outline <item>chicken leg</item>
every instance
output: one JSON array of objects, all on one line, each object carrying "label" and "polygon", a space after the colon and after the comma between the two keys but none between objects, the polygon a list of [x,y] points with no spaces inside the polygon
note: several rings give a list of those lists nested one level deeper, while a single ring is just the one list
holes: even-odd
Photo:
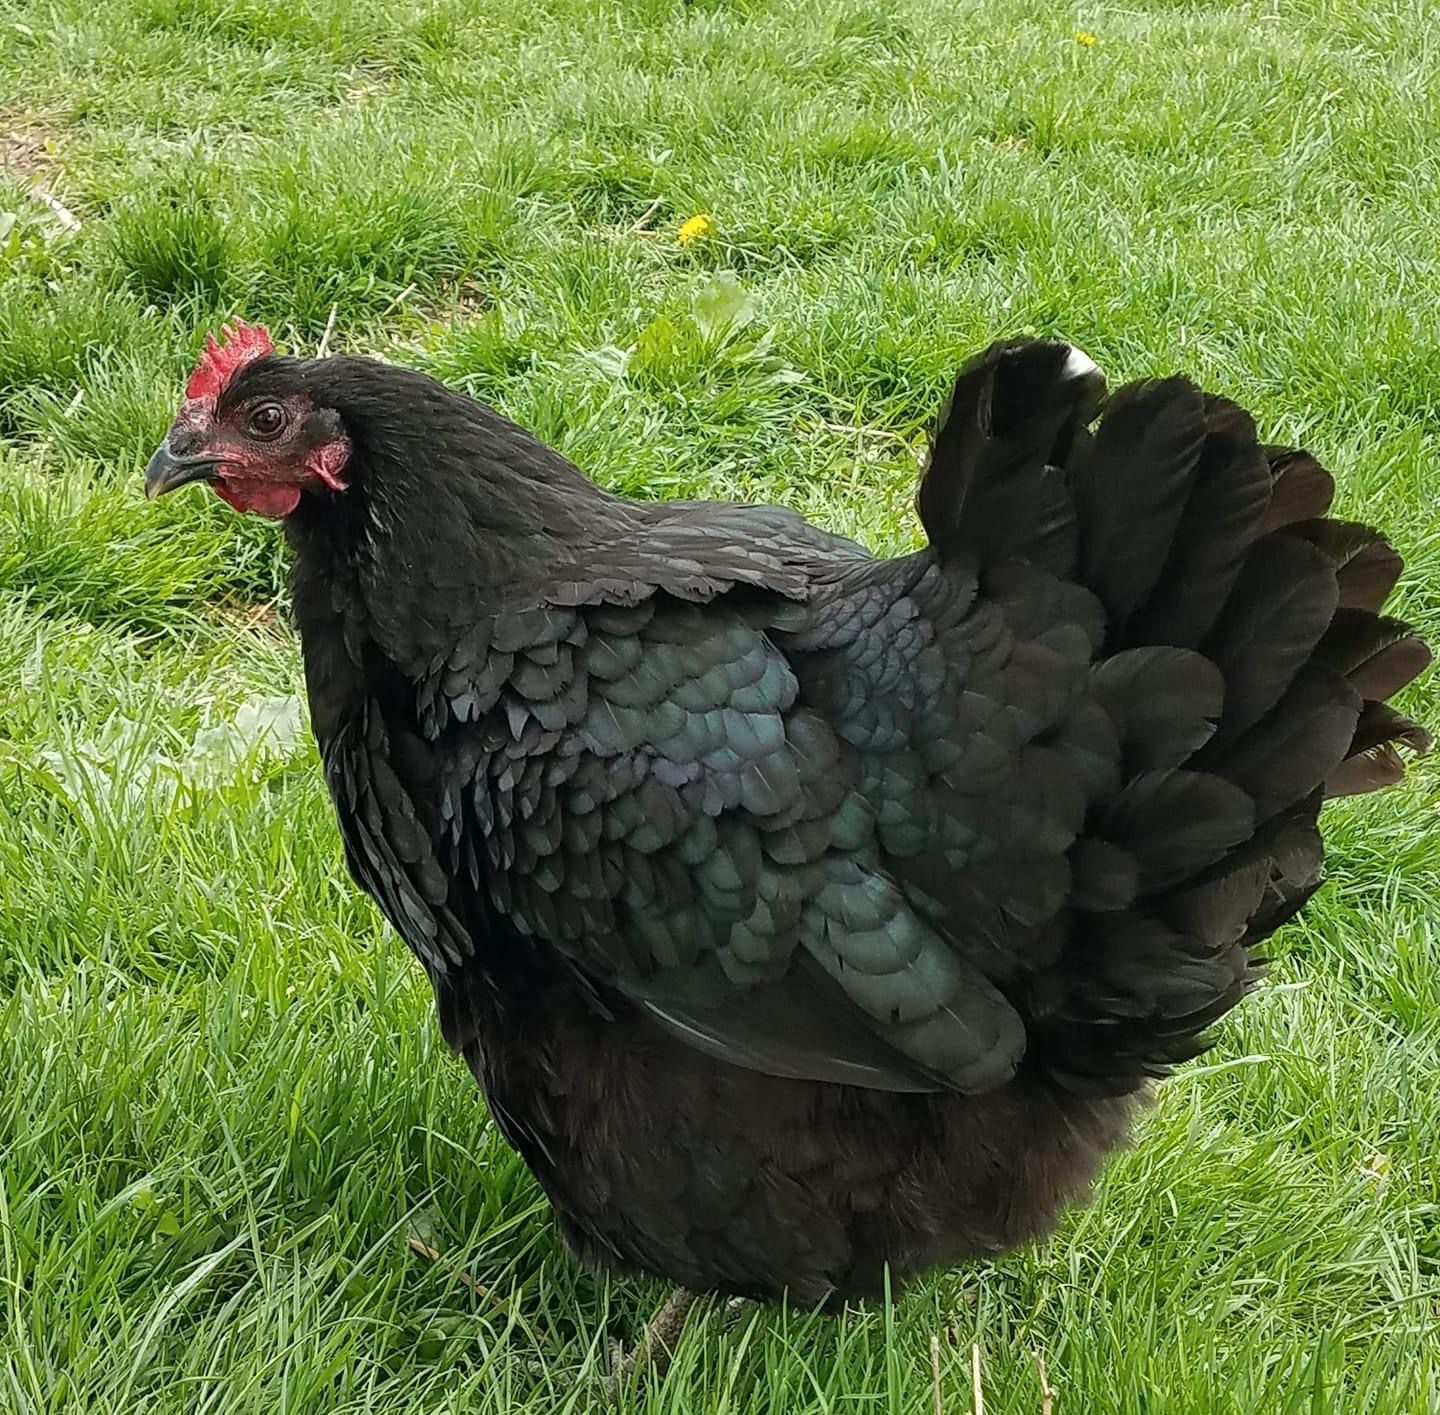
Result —
[{"label": "chicken leg", "polygon": [[639,1340],[627,1352],[619,1341],[611,1347],[611,1372],[606,1381],[607,1394],[614,1400],[639,1371],[652,1371],[658,1378],[667,1371],[689,1314],[697,1303],[709,1301],[705,1295],[677,1286],[646,1327]]}]

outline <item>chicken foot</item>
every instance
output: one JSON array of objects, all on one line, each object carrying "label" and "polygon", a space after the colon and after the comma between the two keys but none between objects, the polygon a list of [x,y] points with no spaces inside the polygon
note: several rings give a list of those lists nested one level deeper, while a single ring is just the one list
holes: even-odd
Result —
[{"label": "chicken foot", "polygon": [[648,1371],[660,1378],[668,1370],[674,1351],[689,1315],[697,1303],[707,1300],[705,1295],[677,1286],[647,1325],[639,1340],[627,1351],[621,1343],[615,1341],[611,1348],[611,1372],[606,1381],[607,1394],[614,1400],[639,1371]]},{"label": "chicken foot", "polygon": [[[649,1372],[661,1378],[668,1369],[688,1316],[698,1304],[709,1304],[710,1296],[677,1286],[645,1328],[639,1341],[627,1350],[619,1341],[611,1344],[611,1371],[605,1382],[606,1392],[613,1401],[638,1373]],[[758,1304],[753,1299],[735,1296],[727,1300],[719,1315],[723,1327],[728,1331]]]}]

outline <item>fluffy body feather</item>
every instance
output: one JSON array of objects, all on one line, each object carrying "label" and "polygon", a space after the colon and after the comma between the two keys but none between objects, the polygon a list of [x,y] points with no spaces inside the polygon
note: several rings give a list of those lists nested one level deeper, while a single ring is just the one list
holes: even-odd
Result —
[{"label": "fluffy body feather", "polygon": [[1178,377],[1128,386],[1107,400],[1095,366],[1065,345],[1024,341],[994,346],[960,372],[918,492],[928,549],[886,562],[777,508],[631,503],[607,494],[514,425],[421,376],[367,361],[261,358],[237,373],[220,404],[300,394],[339,419],[350,449],[344,488],[311,487],[287,520],[311,707],[351,871],[416,953],[434,985],[442,1028],[483,1086],[497,1122],[540,1179],[571,1242],[597,1263],[655,1271],[693,1288],[812,1302],[877,1292],[887,1261],[897,1278],[1035,1238],[1086,1188],[1153,1078],[1191,1055],[1254,979],[1256,946],[1315,889],[1323,853],[1316,819],[1326,791],[1368,791],[1401,775],[1397,744],[1423,750],[1425,734],[1384,702],[1425,665],[1424,645],[1379,611],[1401,565],[1376,532],[1327,518],[1331,480],[1305,453],[1262,446],[1245,412]]}]

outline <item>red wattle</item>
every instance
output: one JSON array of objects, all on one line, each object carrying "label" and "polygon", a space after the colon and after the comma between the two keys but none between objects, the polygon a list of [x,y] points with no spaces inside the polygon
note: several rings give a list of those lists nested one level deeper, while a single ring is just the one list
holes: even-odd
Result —
[{"label": "red wattle", "polygon": [[212,485],[217,494],[237,511],[250,512],[274,519],[281,519],[293,512],[299,503],[301,492],[299,488],[289,484],[230,478],[216,480]]}]

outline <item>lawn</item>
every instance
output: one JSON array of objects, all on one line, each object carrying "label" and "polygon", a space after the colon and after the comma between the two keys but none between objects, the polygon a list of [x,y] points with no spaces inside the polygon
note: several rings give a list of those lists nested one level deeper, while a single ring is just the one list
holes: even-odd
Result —
[{"label": "lawn", "polygon": [[[634,1333],[662,1290],[587,1275],[561,1247],[542,1199],[438,1038],[419,969],[349,882],[306,727],[277,532],[196,492],[144,503],[138,470],[168,424],[202,330],[232,311],[266,322],[291,350],[365,350],[422,367],[491,401],[627,493],[780,499],[885,551],[914,543],[915,451],[954,366],[996,334],[1063,332],[1119,378],[1183,369],[1250,404],[1273,439],[1302,440],[1337,472],[1343,509],[1386,525],[1409,562],[1400,611],[1440,637],[1440,59],[1431,0],[1141,0],[1073,9],[1029,0],[572,0],[407,4],[392,0],[0,0],[0,549],[0,1410],[16,1412],[546,1412],[592,1410],[608,1337]],[[893,1412],[970,1411],[976,1359],[987,1414],[1435,1412],[1440,1403],[1440,768],[1425,762],[1403,789],[1329,811],[1330,883],[1275,943],[1270,981],[1220,1028],[1216,1050],[1172,1080],[1088,1208],[1044,1247],[924,1282],[893,1306],[832,1318],[775,1310],[725,1331],[693,1322],[668,1378],[628,1397],[629,1409],[682,1412]],[[1406,706],[1440,721],[1435,677]],[[682,243],[680,225],[701,212],[711,229]]]}]

